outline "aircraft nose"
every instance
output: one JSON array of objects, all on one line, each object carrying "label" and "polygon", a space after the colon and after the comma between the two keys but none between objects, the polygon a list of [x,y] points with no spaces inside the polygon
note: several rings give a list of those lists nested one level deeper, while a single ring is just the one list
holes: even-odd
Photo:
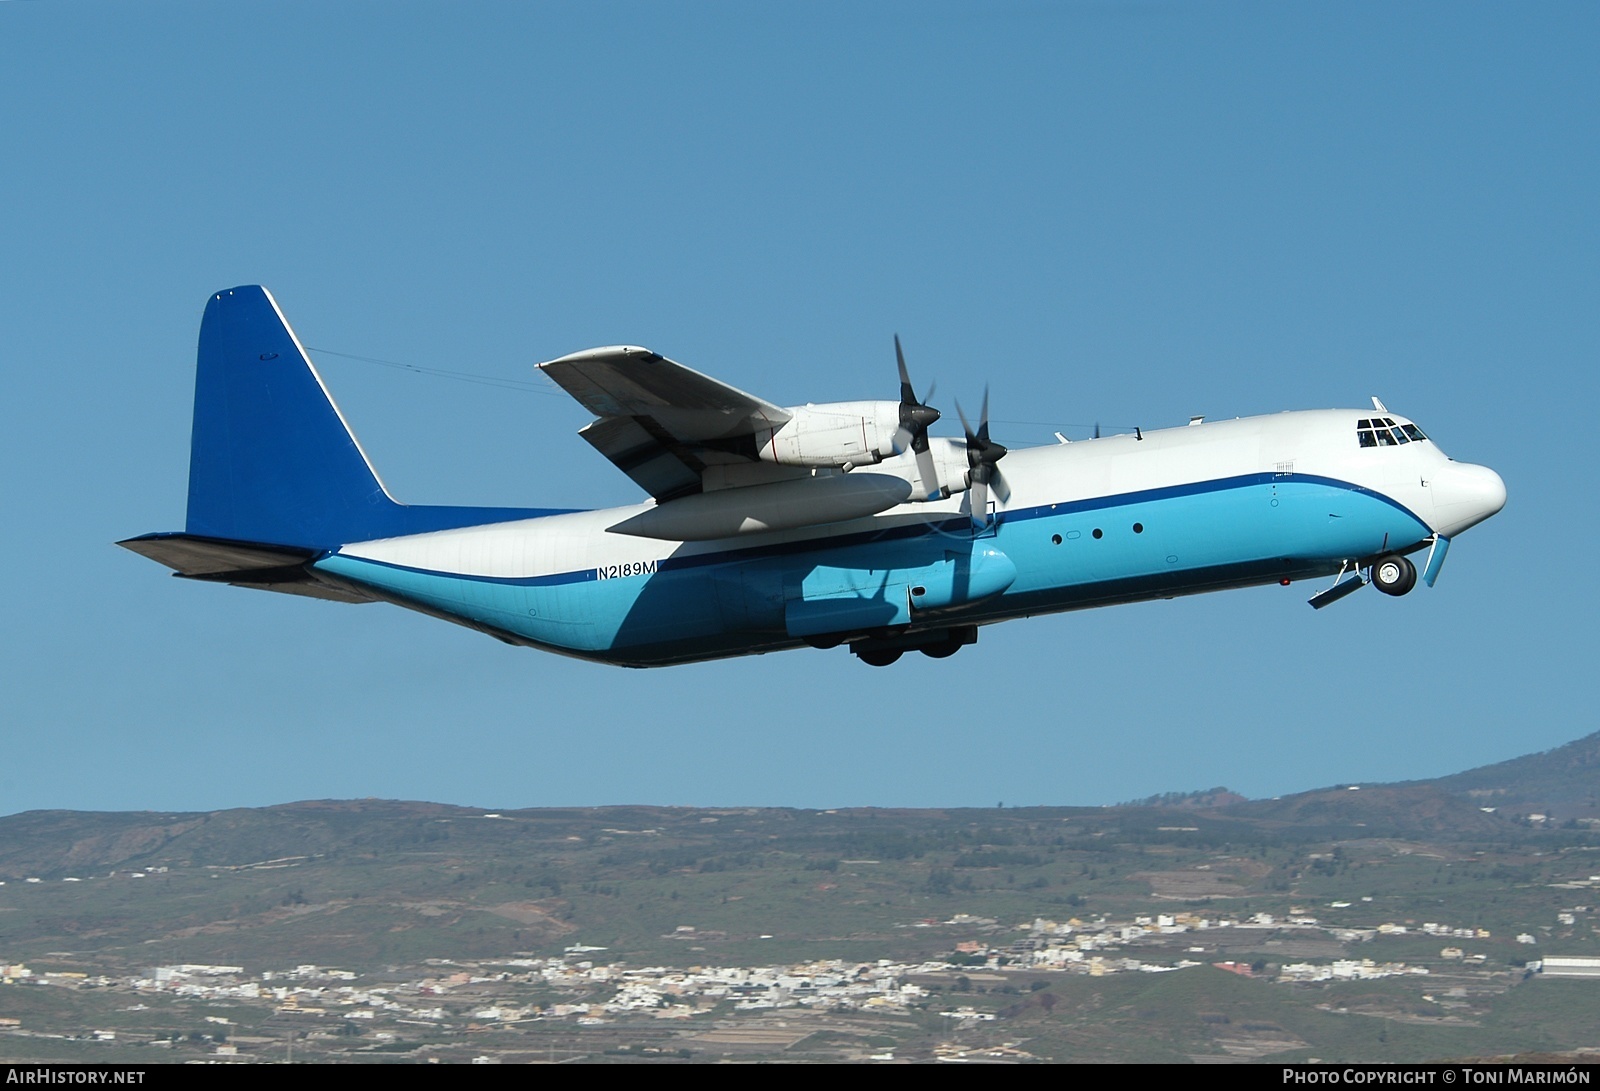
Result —
[{"label": "aircraft nose", "polygon": [[1437,533],[1449,538],[1487,519],[1500,511],[1506,503],[1507,491],[1502,478],[1493,470],[1485,466],[1452,462],[1443,474],[1438,475],[1433,483]]}]

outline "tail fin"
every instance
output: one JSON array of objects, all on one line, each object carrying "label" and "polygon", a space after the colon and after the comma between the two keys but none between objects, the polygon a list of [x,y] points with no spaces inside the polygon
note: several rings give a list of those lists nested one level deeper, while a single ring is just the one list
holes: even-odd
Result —
[{"label": "tail fin", "polygon": [[214,293],[206,308],[200,330],[191,451],[187,533],[212,538],[328,549],[392,524],[398,506],[388,495],[271,295],[261,286],[243,286]]},{"label": "tail fin", "polygon": [[207,305],[200,330],[193,422],[186,534],[192,538],[293,547],[316,553],[347,543],[554,514],[550,509],[408,506],[395,502],[388,494],[272,296],[261,286],[242,286],[214,293]]}]

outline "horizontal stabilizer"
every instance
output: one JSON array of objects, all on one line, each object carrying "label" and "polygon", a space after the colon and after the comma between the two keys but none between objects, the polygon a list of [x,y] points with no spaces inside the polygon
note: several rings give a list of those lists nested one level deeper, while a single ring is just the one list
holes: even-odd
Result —
[{"label": "horizontal stabilizer", "polygon": [[182,576],[206,576],[235,571],[280,567],[302,564],[317,555],[309,550],[210,539],[184,534],[150,534],[117,542],[121,546],[173,569]]},{"label": "horizontal stabilizer", "polygon": [[350,603],[381,601],[362,592],[318,578],[306,565],[318,555],[314,551],[212,539],[186,534],[169,533],[146,535],[118,542],[121,546],[173,569],[176,577],[207,582],[214,582]]}]

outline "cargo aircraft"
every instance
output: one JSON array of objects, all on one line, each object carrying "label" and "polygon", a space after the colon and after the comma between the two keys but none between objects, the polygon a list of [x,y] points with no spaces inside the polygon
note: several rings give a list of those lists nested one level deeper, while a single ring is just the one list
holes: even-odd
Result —
[{"label": "cargo aircraft", "polygon": [[1318,609],[1369,584],[1394,597],[1435,581],[1453,538],[1503,508],[1506,487],[1491,468],[1452,461],[1413,423],[1373,399],[1373,409],[1306,411],[1188,425],[1010,451],[990,437],[986,391],[975,427],[962,413],[962,438],[929,436],[940,414],[916,396],[896,337],[900,399],[777,406],[639,347],[594,348],[537,365],[596,418],[578,433],[652,497],[644,503],[598,511],[406,505],[392,499],[271,295],[260,286],[220,290],[207,303],[199,338],[186,529],[119,542],[189,578],[353,603],[388,602],[474,628],[509,643],[638,668],[800,648],[844,646],[869,665],[887,666],[909,651],[943,658],[976,641],[982,626],[1025,616],[1265,584],[1332,579],[1310,602]]}]

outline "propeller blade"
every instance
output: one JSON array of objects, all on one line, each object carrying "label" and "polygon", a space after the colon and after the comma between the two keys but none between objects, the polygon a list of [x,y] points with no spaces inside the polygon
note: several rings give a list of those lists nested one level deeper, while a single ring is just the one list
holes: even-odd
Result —
[{"label": "propeller blade", "polygon": [[909,374],[900,340],[897,333],[894,340],[901,391],[900,426],[896,436],[897,449],[904,450],[907,445],[916,455],[919,490],[924,498],[931,498],[940,491],[936,468],[929,448],[927,428],[940,418],[938,412],[917,400]]},{"label": "propeller blade", "polygon": [[974,431],[972,422],[968,420],[960,402],[955,403],[955,413],[962,418],[962,429],[966,436],[966,466],[968,470],[968,509],[975,525],[982,526],[989,524],[989,485],[995,485],[995,494],[1002,502],[1011,497],[1011,489],[1007,488],[997,465],[1006,455],[1006,446],[989,439],[989,387],[984,386],[984,402],[978,416],[978,430]]},{"label": "propeller blade", "polygon": [[920,449],[916,449],[916,462],[919,480],[924,499],[936,499],[946,494],[938,478],[937,468],[924,434]]},{"label": "propeller blade", "polygon": [[975,526],[981,528],[988,523],[987,498],[988,487],[984,481],[975,476],[968,491],[969,503],[969,514]]},{"label": "propeller blade", "polygon": [[1011,495],[1011,491],[1004,477],[996,467],[990,480],[990,484],[997,498],[1003,503],[1008,502]]},{"label": "propeller blade", "polygon": [[958,416],[961,421],[968,445],[969,452],[977,441],[977,438],[958,400],[955,403],[958,412]]},{"label": "propeller blade", "polygon": [[[940,419],[940,412],[917,399],[910,378],[900,340],[896,333],[894,340],[900,384],[901,399],[899,409],[900,428],[896,438],[896,450],[904,450],[907,445],[920,456],[928,451],[928,428]],[[907,437],[905,443],[901,444],[901,434]],[[930,384],[928,397],[932,396],[933,388]],[[919,457],[919,467],[922,461]]]},{"label": "propeller blade", "polygon": [[910,379],[899,337],[895,333],[894,341],[901,387],[901,401],[903,405],[913,405],[918,404]]},{"label": "propeller blade", "polygon": [[989,486],[996,485],[995,494],[1003,501],[1009,497],[1009,491],[999,473],[997,464],[1007,453],[1007,448],[989,438],[989,392],[986,384],[978,426],[976,432],[957,401],[956,406],[964,429],[969,470],[969,512],[975,524],[980,527],[988,523],[987,507]]}]

